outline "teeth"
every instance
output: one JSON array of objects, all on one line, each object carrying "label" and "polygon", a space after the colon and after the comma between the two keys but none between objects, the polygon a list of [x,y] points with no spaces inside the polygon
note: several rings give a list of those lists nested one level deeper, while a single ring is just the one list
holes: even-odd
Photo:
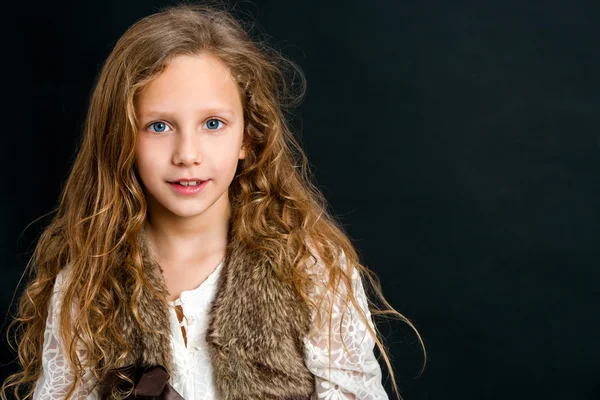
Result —
[{"label": "teeth", "polygon": [[178,182],[183,186],[194,186],[198,185],[201,181],[188,181],[190,182],[180,181],[182,182]]}]

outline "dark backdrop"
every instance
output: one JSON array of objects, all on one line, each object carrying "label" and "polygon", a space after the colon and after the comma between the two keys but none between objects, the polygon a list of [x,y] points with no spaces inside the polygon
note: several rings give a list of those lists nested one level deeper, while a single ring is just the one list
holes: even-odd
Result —
[{"label": "dark backdrop", "polygon": [[[600,98],[599,11],[594,2],[564,1],[373,1],[303,2],[254,0],[237,4],[239,12],[250,13],[285,54],[302,66],[308,80],[307,96],[294,118],[321,189],[358,247],[365,263],[377,273],[390,303],[414,322],[426,341],[430,359],[424,374],[415,380],[422,361],[415,335],[399,321],[382,324],[404,399],[600,399],[599,239],[600,235],[600,136],[598,131]],[[28,223],[52,209],[69,170],[95,76],[118,37],[135,21],[167,1],[27,2],[3,17],[5,49],[3,61],[4,123],[1,160],[3,164],[1,290],[3,321],[27,258],[47,218],[25,230]],[[3,346],[1,379],[13,371],[12,357]]]}]

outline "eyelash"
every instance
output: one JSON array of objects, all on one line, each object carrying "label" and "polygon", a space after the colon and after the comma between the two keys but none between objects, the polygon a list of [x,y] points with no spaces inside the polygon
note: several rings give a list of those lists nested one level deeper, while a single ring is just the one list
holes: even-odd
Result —
[{"label": "eyelash", "polygon": [[[162,123],[166,125],[164,126],[168,126],[169,125],[165,122],[160,120],[148,124],[146,128],[147,129],[149,129],[154,125],[158,123]],[[211,118],[207,120],[207,122],[213,120],[221,122],[224,126],[225,124],[225,122],[217,118]],[[162,133],[169,132],[167,131],[159,132],[152,130],[151,131],[151,132],[159,134]],[[214,129],[216,130],[209,129],[209,131],[217,131],[221,129]]]}]

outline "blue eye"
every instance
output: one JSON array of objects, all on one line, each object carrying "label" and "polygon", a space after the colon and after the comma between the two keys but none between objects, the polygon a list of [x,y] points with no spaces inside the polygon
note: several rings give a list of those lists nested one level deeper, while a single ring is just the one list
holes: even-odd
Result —
[{"label": "blue eye", "polygon": [[157,122],[155,122],[149,125],[149,127],[154,127],[154,132],[161,133],[166,131],[167,125],[166,123],[159,121]]},{"label": "blue eye", "polygon": [[213,118],[207,121],[207,125],[209,126],[209,130],[217,130],[215,129],[211,129],[211,127],[218,127],[218,123],[222,123],[223,125],[223,121],[222,121],[218,119]]},{"label": "blue eye", "polygon": [[[162,133],[168,131],[168,126],[165,122],[159,121],[157,122],[151,123],[148,127],[152,131],[158,133]],[[206,125],[208,126],[209,130],[218,130],[219,126],[219,123],[224,124],[224,122],[218,119],[213,118],[207,121]]]}]

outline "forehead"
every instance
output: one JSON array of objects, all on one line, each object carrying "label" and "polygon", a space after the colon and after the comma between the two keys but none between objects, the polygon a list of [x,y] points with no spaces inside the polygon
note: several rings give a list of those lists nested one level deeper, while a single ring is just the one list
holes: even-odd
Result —
[{"label": "forehead", "polygon": [[142,113],[151,109],[181,110],[196,109],[200,106],[215,107],[228,107],[237,112],[241,111],[241,101],[239,89],[228,67],[218,58],[209,54],[179,56],[173,58],[158,76],[147,84],[136,96],[136,107],[138,112]]}]

